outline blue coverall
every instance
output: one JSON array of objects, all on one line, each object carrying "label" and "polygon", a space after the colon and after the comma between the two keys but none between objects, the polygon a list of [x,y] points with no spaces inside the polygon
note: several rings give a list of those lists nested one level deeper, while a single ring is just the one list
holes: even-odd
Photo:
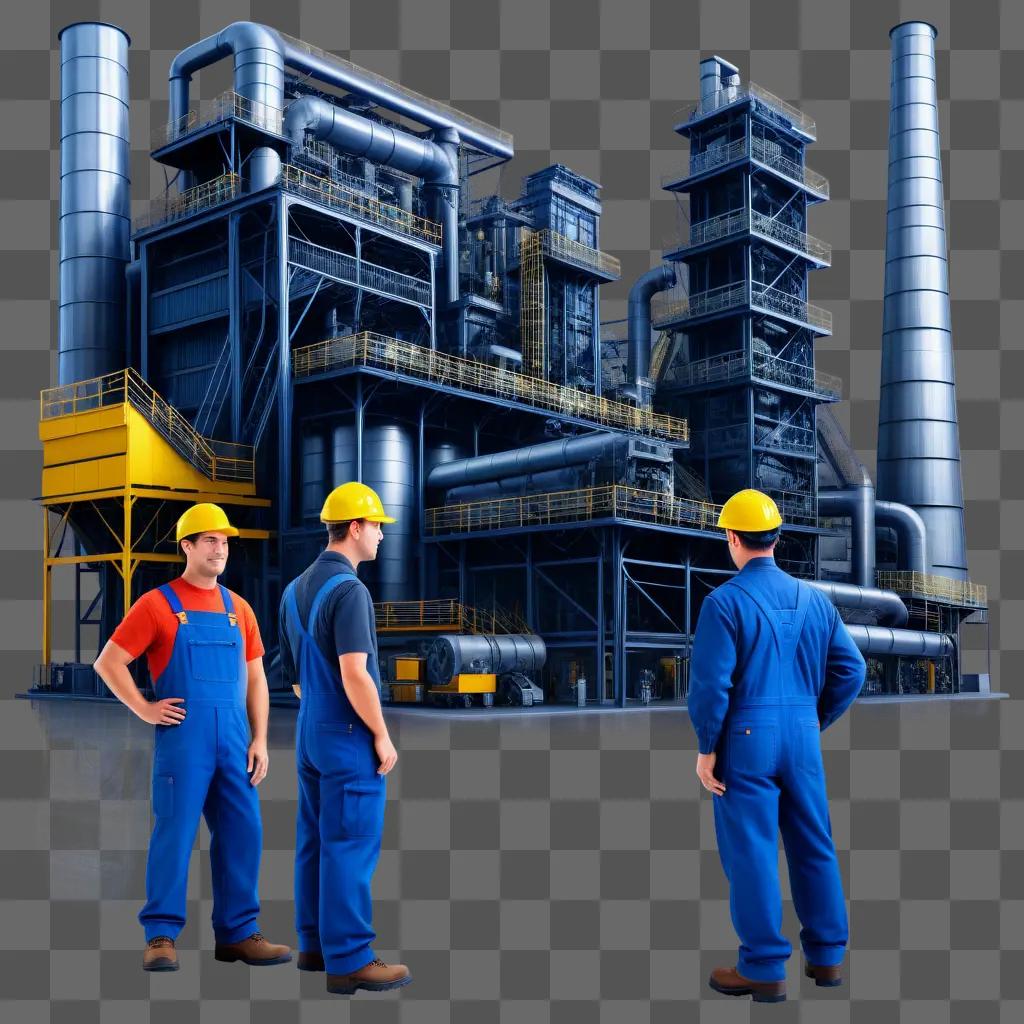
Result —
[{"label": "blue coverall", "polygon": [[175,940],[185,923],[188,866],[201,814],[205,815],[210,833],[214,930],[217,944],[237,943],[258,931],[258,876],[262,845],[262,828],[258,796],[246,769],[250,732],[246,709],[247,677],[245,642],[228,590],[220,586],[225,612],[185,611],[170,585],[159,589],[179,620],[170,662],[154,683],[157,699],[183,697],[186,716],[177,726],[156,725],[152,799],[154,821],[146,872],[147,901],[139,915],[147,940],[162,935]]},{"label": "blue coverall", "polygon": [[781,933],[782,907],[777,865],[778,834],[781,829],[788,865],[794,906],[802,925],[800,939],[808,963],[820,966],[841,965],[849,934],[841,878],[832,836],[819,734],[841,715],[859,693],[865,677],[865,663],[833,605],[818,590],[784,573],[769,556],[751,558],[740,572],[705,597],[694,636],[688,706],[701,753],[718,752],[715,774],[727,788],[713,803],[720,858],[730,885],[731,918],[740,942],[737,970],[743,977],[758,981],[783,981],[792,946]]},{"label": "blue coverall", "polygon": [[[282,598],[282,623],[302,691],[296,730],[296,751],[299,793],[297,820],[295,880],[296,927],[302,952],[321,952],[329,974],[349,974],[374,961],[371,880],[379,857],[385,812],[386,785],[375,750],[374,737],[353,708],[345,692],[338,663],[329,664],[312,634],[321,606],[337,586],[363,586],[346,562],[341,570],[328,577],[314,597],[306,623],[302,623],[295,591],[300,578],[289,584]],[[375,652],[368,653],[367,669],[379,686]]]}]

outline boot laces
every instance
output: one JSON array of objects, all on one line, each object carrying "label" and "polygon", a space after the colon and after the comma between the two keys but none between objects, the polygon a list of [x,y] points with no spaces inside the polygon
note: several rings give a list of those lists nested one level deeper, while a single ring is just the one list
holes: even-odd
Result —
[{"label": "boot laces", "polygon": [[174,945],[173,941],[168,937],[160,936],[152,939],[147,942],[147,948],[154,949]]}]

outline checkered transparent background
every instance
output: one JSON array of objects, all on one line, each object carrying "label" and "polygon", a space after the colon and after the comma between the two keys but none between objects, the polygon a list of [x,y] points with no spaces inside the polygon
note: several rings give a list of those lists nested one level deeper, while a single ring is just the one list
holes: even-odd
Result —
[{"label": "checkered transparent background", "polygon": [[[748,78],[805,109],[819,125],[807,162],[830,178],[833,200],[813,209],[810,231],[834,245],[833,267],[811,276],[811,299],[834,312],[835,336],[818,344],[818,365],[847,382],[839,413],[867,467],[874,468],[879,370],[890,26],[912,16],[936,23],[970,577],[990,587],[993,687],[1024,697],[1024,340],[1024,5],[1015,1],[731,0],[403,0],[204,1],[54,0],[4,5],[0,45],[0,507],[4,528],[0,602],[3,698],[29,685],[41,629],[38,392],[55,378],[59,94],[56,31],[73,20],[110,20],[131,34],[133,214],[163,188],[163,170],[148,159],[150,133],[167,119],[166,67],[177,50],[237,19],[262,20],[513,132],[517,158],[477,182],[516,196],[521,176],[558,160],[603,183],[602,247],[622,259],[623,280],[602,290],[602,319],[624,317],[628,285],[680,237],[680,215],[660,179],[685,163],[685,144],[671,130],[697,95],[699,57],[720,52]],[[390,779],[387,827],[375,888],[379,954],[410,963],[416,981],[400,994],[326,1000],[320,977],[215,964],[210,953],[208,860],[197,851],[179,974],[150,977],[139,971],[141,932],[136,925],[149,823],[150,736],[117,708],[4,701],[0,706],[0,997],[11,1022],[330,1021],[496,1022],[746,1020],[750,1004],[714,996],[703,984],[712,965],[732,962],[734,942],[708,801],[697,790],[690,723],[677,711],[459,721],[392,715],[401,761]],[[791,960],[789,1002],[766,1012],[778,1020],[1008,1023],[1024,1012],[1024,702],[860,705],[824,736],[834,830],[850,904],[849,985],[833,992],[808,986]],[[274,712],[271,773],[264,785],[263,928],[289,942],[295,794],[291,714]],[[55,657],[65,659],[73,606],[69,577],[58,577]],[[194,94],[209,99],[230,86],[228,61],[199,74]],[[985,670],[984,626],[968,631],[967,670]],[[795,943],[799,926],[787,901],[786,931]]]}]

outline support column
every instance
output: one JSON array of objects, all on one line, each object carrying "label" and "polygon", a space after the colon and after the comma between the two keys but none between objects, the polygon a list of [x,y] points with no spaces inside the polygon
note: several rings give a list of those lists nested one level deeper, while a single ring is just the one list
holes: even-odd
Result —
[{"label": "support column", "polygon": [[231,424],[231,439],[237,442],[241,437],[242,415],[242,380],[241,335],[243,307],[240,292],[240,215],[232,212],[228,219],[228,288],[231,408],[230,416]]},{"label": "support column", "polygon": [[49,561],[51,556],[48,513],[48,509],[44,506],[42,510],[43,534],[43,593],[42,658],[45,676],[39,680],[42,685],[49,681],[49,666],[51,661],[52,597],[52,568]]},{"label": "support column", "polygon": [[288,265],[287,259],[289,206],[287,198],[281,194],[277,205],[278,229],[277,236],[278,312],[278,511],[280,564],[283,579],[285,564],[284,536],[291,526],[292,484],[291,454],[292,442],[292,384],[290,352]]}]

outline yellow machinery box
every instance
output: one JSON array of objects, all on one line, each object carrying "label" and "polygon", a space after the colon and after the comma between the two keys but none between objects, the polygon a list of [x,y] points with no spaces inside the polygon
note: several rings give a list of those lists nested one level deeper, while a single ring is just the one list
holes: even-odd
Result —
[{"label": "yellow machinery box", "polygon": [[392,682],[390,686],[391,701],[395,703],[423,703],[423,688],[422,684],[414,682]]},{"label": "yellow machinery box", "polygon": [[431,687],[430,693],[496,693],[496,674],[467,674],[456,675],[448,684]]}]

